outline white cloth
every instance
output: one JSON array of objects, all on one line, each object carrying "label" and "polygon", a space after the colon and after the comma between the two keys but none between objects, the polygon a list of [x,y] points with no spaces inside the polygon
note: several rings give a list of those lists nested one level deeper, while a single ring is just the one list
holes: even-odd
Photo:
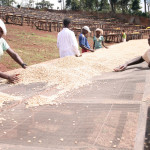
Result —
[{"label": "white cloth", "polygon": [[126,39],[124,38],[121,40],[124,42],[126,42]]},{"label": "white cloth", "polygon": [[142,56],[144,60],[148,63],[150,62],[150,49],[148,49],[143,56]]},{"label": "white cloth", "polygon": [[67,28],[63,28],[63,30],[62,31],[58,33],[57,42],[57,46],[59,50],[60,57],[73,56],[77,55],[78,57],[80,54],[80,50],[79,52],[77,40],[73,31],[72,31]]},{"label": "white cloth", "polygon": [[7,34],[7,30],[5,24],[4,23],[0,18],[0,27],[2,28],[4,36],[5,35]]}]

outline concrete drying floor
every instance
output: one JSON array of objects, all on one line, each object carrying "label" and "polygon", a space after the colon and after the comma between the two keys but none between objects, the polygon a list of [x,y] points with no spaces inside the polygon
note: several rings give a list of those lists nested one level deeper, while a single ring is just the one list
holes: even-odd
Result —
[{"label": "concrete drying floor", "polygon": [[4,93],[11,94],[13,93],[22,95],[24,99],[20,101],[7,102],[0,110],[0,118],[3,118],[0,123],[0,150],[134,150],[142,150],[144,143],[145,132],[147,113],[148,102],[147,98],[150,92],[148,91],[150,78],[149,76],[150,70],[147,68],[145,63],[132,67],[123,72],[119,72],[105,73],[101,76],[97,76],[92,79],[92,83],[76,90],[69,92],[65,96],[58,99],[56,101],[62,104],[56,105],[47,105],[25,109],[25,103],[28,98],[40,93],[40,94],[48,96],[58,92],[56,91],[55,86],[48,89],[45,88],[44,83],[35,83],[28,85],[12,85],[14,86],[4,85],[0,85],[0,91]]}]

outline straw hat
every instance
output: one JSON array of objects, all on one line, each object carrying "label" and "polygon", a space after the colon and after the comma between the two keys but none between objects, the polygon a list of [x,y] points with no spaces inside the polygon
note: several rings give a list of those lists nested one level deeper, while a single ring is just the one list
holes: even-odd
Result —
[{"label": "straw hat", "polygon": [[103,30],[99,28],[97,28],[96,31],[98,31],[102,34],[103,34]]},{"label": "straw hat", "polygon": [[0,18],[0,27],[2,28],[4,36],[5,35],[7,34],[7,30],[5,24],[4,23]]}]

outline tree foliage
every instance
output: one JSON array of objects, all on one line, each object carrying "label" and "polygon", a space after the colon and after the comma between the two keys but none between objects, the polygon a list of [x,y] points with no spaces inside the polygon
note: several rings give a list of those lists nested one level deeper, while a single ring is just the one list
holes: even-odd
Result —
[{"label": "tree foliage", "polygon": [[53,4],[52,4],[48,1],[42,0],[41,2],[37,3],[36,4],[37,7],[43,9],[43,8],[47,8],[50,9],[48,8],[52,9],[53,8]]},{"label": "tree foliage", "polygon": [[116,12],[116,7],[118,0],[110,0],[110,3],[112,12],[116,13],[114,12]]},{"label": "tree foliage", "polygon": [[101,0],[100,2],[100,6],[99,10],[101,11],[105,10],[109,10],[110,7],[109,6],[108,0]]},{"label": "tree foliage", "polygon": [[66,0],[66,8],[70,8],[72,10],[79,10],[80,8],[80,2],[77,0]]},{"label": "tree foliage", "polygon": [[[140,12],[141,14],[140,9],[140,4],[141,0],[66,0],[66,7],[67,9],[76,10],[87,10],[91,11],[89,10],[96,11],[105,11],[103,10],[112,11],[114,13],[118,12],[127,13],[135,13]],[[145,4],[147,0],[144,0]]]},{"label": "tree foliage", "polygon": [[28,4],[27,5],[28,7],[32,7],[34,3],[34,0],[29,0]]},{"label": "tree foliage", "polygon": [[16,3],[16,1],[14,0],[0,0],[1,5],[10,6],[14,3]]},{"label": "tree foliage", "polygon": [[132,7],[131,8],[134,13],[137,13],[141,7],[140,6],[140,0],[133,0],[132,5]]},{"label": "tree foliage", "polygon": [[118,2],[120,7],[123,14],[128,12],[129,8],[130,0],[121,0]]}]

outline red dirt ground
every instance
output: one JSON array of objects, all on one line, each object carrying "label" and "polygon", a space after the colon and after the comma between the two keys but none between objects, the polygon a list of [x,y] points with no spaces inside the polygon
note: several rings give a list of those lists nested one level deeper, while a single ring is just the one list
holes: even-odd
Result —
[{"label": "red dirt ground", "polygon": [[[56,43],[57,41],[57,35],[58,33],[54,31],[50,32],[46,31],[38,30],[29,26],[24,25],[24,26],[15,25],[9,24],[6,25],[8,32],[8,33],[6,37],[4,36],[7,42],[13,50],[19,54],[26,64],[30,65],[46,61],[60,57],[59,56],[59,55]],[[6,71],[14,69],[21,67],[14,62],[8,55],[7,55],[5,53],[0,62],[0,71]],[[93,38],[89,37],[88,40],[91,47],[93,47]],[[107,44],[107,43],[104,45],[110,45],[113,43]]]},{"label": "red dirt ground", "polygon": [[[20,26],[9,24],[6,25],[8,33],[7,36],[5,36],[3,37],[14,51],[18,53],[24,61],[28,63],[28,65],[30,65],[41,62],[56,58],[58,57],[58,51],[56,45],[57,36],[57,32],[50,32],[37,30],[28,26]],[[19,67],[21,66],[16,65],[16,63],[6,54],[5,53],[1,60],[0,65],[0,71],[6,71],[14,69]],[[45,39],[42,39],[43,38],[47,38],[49,35],[51,38],[49,41],[47,39],[46,40],[46,42],[42,42]],[[34,56],[37,52],[40,56],[40,53],[42,53],[40,57],[39,55],[37,58],[34,58]],[[37,40],[37,38],[41,37],[41,38],[42,40],[41,42],[40,39]],[[54,57],[49,55],[47,54],[54,54]],[[27,56],[26,53],[29,53]],[[51,43],[51,39],[52,39],[52,41]],[[49,45],[48,43],[50,41]],[[32,49],[32,53],[31,51]]]}]

